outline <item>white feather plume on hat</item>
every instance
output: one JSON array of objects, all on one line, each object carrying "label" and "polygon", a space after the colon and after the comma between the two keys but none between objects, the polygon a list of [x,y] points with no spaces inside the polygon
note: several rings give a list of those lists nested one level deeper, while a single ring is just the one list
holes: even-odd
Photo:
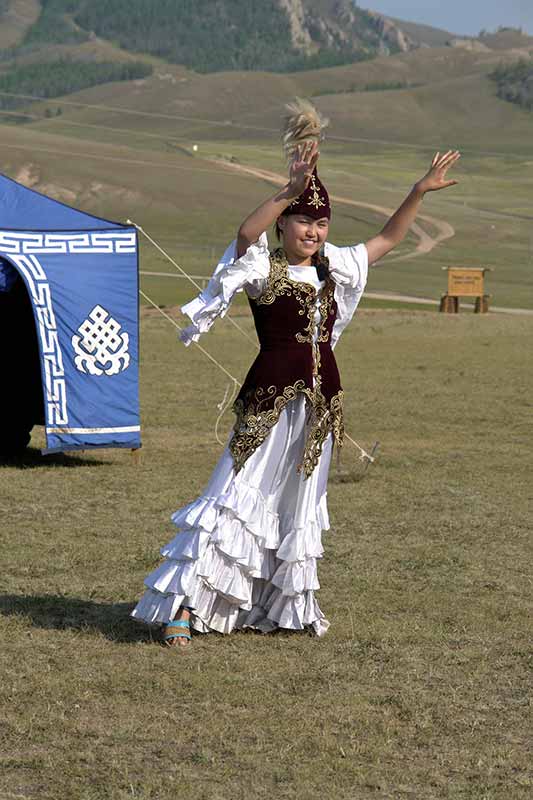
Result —
[{"label": "white feather plume on hat", "polygon": [[282,132],[283,149],[288,160],[291,159],[297,147],[312,142],[320,142],[324,137],[323,131],[329,123],[328,119],[322,116],[310,101],[302,98],[297,97],[285,106],[287,111]]}]

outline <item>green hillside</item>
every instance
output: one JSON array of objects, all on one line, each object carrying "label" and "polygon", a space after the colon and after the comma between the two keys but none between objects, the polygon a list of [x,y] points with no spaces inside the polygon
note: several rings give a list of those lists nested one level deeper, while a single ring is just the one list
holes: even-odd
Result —
[{"label": "green hillside", "polygon": [[30,26],[22,42],[25,46],[52,43],[81,43],[96,35],[114,41],[130,51],[155,55],[170,62],[184,64],[198,71],[209,72],[225,69],[265,69],[282,71],[350,62],[374,56],[385,47],[378,27],[370,15],[344,0],[333,9],[323,0],[317,5],[318,16],[329,18],[340,13],[349,35],[326,36],[319,24],[312,30],[307,47],[303,49],[293,40],[288,9],[276,0],[183,0],[178,4],[172,0],[41,0],[42,11],[34,24]]},{"label": "green hillside", "polygon": [[72,93],[88,87],[106,83],[144,78],[151,74],[153,69],[151,65],[141,62],[118,63],[114,62],[86,62],[63,59],[58,61],[38,62],[16,67],[0,75],[0,109],[14,109],[28,103],[26,99],[12,95],[31,95],[42,98],[52,98]]},{"label": "green hillside", "polygon": [[88,37],[88,33],[80,28],[74,21],[74,15],[80,4],[79,0],[40,0],[41,12],[35,23],[29,28],[22,44],[29,44],[38,43],[43,44],[54,42],[75,43],[85,41]]},{"label": "green hillside", "polygon": [[[382,17],[358,8],[349,0],[306,0],[303,5],[287,0],[179,0],[60,0],[0,0],[0,109],[15,109],[23,105],[20,98],[6,96],[20,94],[48,98],[59,97],[90,86],[148,77],[155,64],[180,64],[198,74],[231,70],[289,72],[368,60],[378,55],[417,46],[391,22],[385,23]],[[393,81],[378,87],[403,86],[403,82]]]},{"label": "green hillside", "polygon": [[317,66],[350,61],[376,54],[378,37],[376,33],[371,37],[367,17],[358,8],[355,13],[360,23],[359,46],[324,46],[314,55],[301,54],[293,45],[286,12],[276,0],[194,0],[183,0],[178,4],[173,0],[93,0],[82,5],[74,20],[84,29],[118,42],[121,46],[137,52],[151,53],[174,63],[180,63],[200,72],[213,72],[226,69],[284,71],[301,68],[311,64]]},{"label": "green hillside", "polygon": [[[416,255],[417,235],[411,235],[399,251],[373,271],[370,289],[438,298],[446,286],[442,268],[451,264],[492,266],[488,287],[497,305],[533,308],[531,219],[533,114],[498,97],[498,86],[490,77],[500,63],[516,61],[515,51],[430,48],[325,69],[282,73],[232,71],[202,74],[146,56],[153,73],[142,78],[101,84],[61,97],[16,108],[18,124],[2,124],[2,171],[45,192],[99,215],[140,222],[193,274],[208,275],[221,249],[231,240],[243,216],[273,189],[273,184],[262,178],[235,172],[236,167],[259,167],[279,174],[285,171],[279,143],[279,127],[284,104],[295,95],[310,96],[331,122],[322,152],[321,171],[333,195],[354,200],[356,205],[337,203],[332,228],[332,242],[362,241],[377,232],[387,216],[371,206],[394,210],[435,151],[457,146],[464,154],[458,170],[459,187],[426,199],[424,213],[453,227],[454,234],[422,257]],[[122,63],[137,57],[97,38],[79,45],[58,45],[53,56],[80,53],[89,65],[100,59]],[[162,276],[143,276],[146,290],[160,302],[173,304],[191,294],[184,282]],[[173,268],[148,245],[143,250],[143,272],[168,272]],[[436,235],[436,225],[429,219],[420,224],[429,235]],[[25,56],[26,66],[37,56]]]},{"label": "green hillside", "polygon": [[[76,45],[101,37],[131,52],[147,54],[203,72],[233,69],[283,71],[321,67],[354,62],[435,42],[442,43],[442,33],[430,28],[417,28],[417,40],[412,40],[402,25],[360,8],[350,0],[306,0],[302,3],[292,0],[184,0],[172,0],[40,0],[40,14],[27,17],[29,22],[18,43],[23,55],[30,48],[61,44]],[[17,0],[1,0],[0,20],[15,13]]]},{"label": "green hillside", "polygon": [[[90,86],[146,77],[154,66],[179,64],[193,73],[245,72],[308,73],[311,80],[294,78],[310,96],[367,90],[408,89],[432,82],[483,70],[483,60],[494,64],[494,53],[505,56],[501,42],[512,34],[506,29],[484,37],[480,53],[473,54],[464,49],[447,47],[437,56],[434,48],[448,40],[448,32],[386,18],[355,6],[351,0],[227,0],[89,0],[2,0],[0,7],[0,29],[7,27],[10,46],[0,51],[0,91],[55,98]],[[517,37],[524,48],[530,40],[516,31],[512,32],[515,50]],[[22,105],[15,100],[1,104],[5,109]],[[12,41],[14,19],[20,35],[16,42]]]},{"label": "green hillside", "polygon": [[513,64],[500,64],[497,68],[490,76],[497,84],[498,88],[498,96],[529,110],[533,110],[533,59],[522,59]]},{"label": "green hillside", "polygon": [[[61,125],[86,123],[124,128],[125,112],[130,112],[128,126],[133,131],[172,137],[186,144],[197,140],[234,141],[241,138],[253,141],[276,141],[284,103],[295,95],[312,96],[316,104],[331,120],[328,136],[330,142],[338,140],[340,146],[352,146],[362,139],[428,147],[441,146],[442,142],[477,151],[517,152],[527,155],[531,152],[532,121],[530,114],[498,98],[496,85],[488,76],[500,62],[501,54],[492,52],[476,54],[453,48],[426,49],[328,69],[287,74],[270,74],[255,72],[231,72],[201,75],[168,65],[159,65],[152,76],[141,82],[101,86],[70,97],[70,101],[105,106],[101,109],[65,107]],[[395,82],[410,84],[409,88],[386,91],[358,91],[373,85],[381,85]]]},{"label": "green hillside", "polygon": [[40,3],[36,0],[2,0],[0,7],[0,51],[4,49],[15,47],[20,43],[29,28],[35,23],[39,16],[41,10]]}]

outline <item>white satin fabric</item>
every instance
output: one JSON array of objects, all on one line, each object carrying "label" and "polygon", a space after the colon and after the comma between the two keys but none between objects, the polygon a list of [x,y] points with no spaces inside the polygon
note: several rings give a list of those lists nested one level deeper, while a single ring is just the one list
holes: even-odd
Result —
[{"label": "white satin fabric", "polygon": [[[216,319],[225,315],[235,294],[244,290],[252,297],[259,297],[266,287],[270,266],[270,254],[266,232],[255,242],[240,259],[236,259],[236,241],[232,242],[225,252],[206,288],[195,298],[180,310],[190,318],[191,323],[181,334],[182,341],[187,345],[198,340],[200,335],[208,331]],[[329,259],[330,275],[335,283],[335,299],[338,307],[337,316],[333,329],[331,344],[335,346],[342,332],[353,316],[366,286],[368,274],[368,253],[364,244],[347,247],[337,247],[326,241],[323,254]]]},{"label": "white satin fabric", "polygon": [[318,465],[307,480],[296,470],[302,459],[306,439],[307,415],[304,395],[300,395],[286,407],[267,438],[246,462],[242,470],[235,474],[231,455],[226,447],[206,487],[200,497],[174,514],[172,518],[180,532],[160,551],[166,560],[145,579],[146,590],[131,616],[148,623],[164,623],[172,619],[182,605],[191,608],[191,625],[198,631],[228,633],[235,629],[250,627],[266,632],[278,628],[301,630],[308,627],[321,637],[327,630],[329,623],[320,609],[314,594],[319,587],[316,562],[323,554],[321,535],[329,526],[326,496],[327,480],[332,448],[331,434],[326,442]]}]

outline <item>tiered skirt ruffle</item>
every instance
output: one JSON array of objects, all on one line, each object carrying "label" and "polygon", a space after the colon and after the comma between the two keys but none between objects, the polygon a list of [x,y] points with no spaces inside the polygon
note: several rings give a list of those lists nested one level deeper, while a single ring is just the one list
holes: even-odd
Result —
[{"label": "tiered skirt ruffle", "polygon": [[180,532],[160,550],[165,559],[145,580],[146,590],[132,613],[134,618],[150,623],[167,623],[183,605],[191,610],[191,624],[198,631],[228,633],[236,629],[250,627],[266,632],[279,628],[299,630],[309,627],[320,636],[330,627],[313,594],[319,588],[317,561],[323,554],[321,535],[329,526],[326,497],[327,476],[331,454],[331,437],[327,441],[318,465],[307,480],[296,470],[303,454],[306,429],[305,398],[299,397],[288,405],[265,441],[253,454],[239,473],[235,474],[230,453],[225,449],[203,494],[192,503],[174,513],[172,520]]}]

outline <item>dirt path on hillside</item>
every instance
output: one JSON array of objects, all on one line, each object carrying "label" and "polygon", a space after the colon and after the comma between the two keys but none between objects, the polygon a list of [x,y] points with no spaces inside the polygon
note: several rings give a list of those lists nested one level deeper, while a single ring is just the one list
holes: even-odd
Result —
[{"label": "dirt path on hillside", "polygon": [[[399,256],[394,256],[384,259],[381,263],[390,263],[402,261],[428,253],[440,243],[455,236],[455,229],[449,223],[427,215],[419,214],[417,220],[425,222],[435,230],[435,235],[430,235],[418,222],[411,225],[411,231],[419,240],[415,250]],[[287,177],[266,170],[218,159],[211,159],[215,164],[265,180],[277,186],[286,184]],[[379,205],[354,200],[337,195],[330,195],[331,200],[347,205],[369,209],[383,215],[387,220],[396,210]],[[379,262],[373,266],[379,266]]]}]

